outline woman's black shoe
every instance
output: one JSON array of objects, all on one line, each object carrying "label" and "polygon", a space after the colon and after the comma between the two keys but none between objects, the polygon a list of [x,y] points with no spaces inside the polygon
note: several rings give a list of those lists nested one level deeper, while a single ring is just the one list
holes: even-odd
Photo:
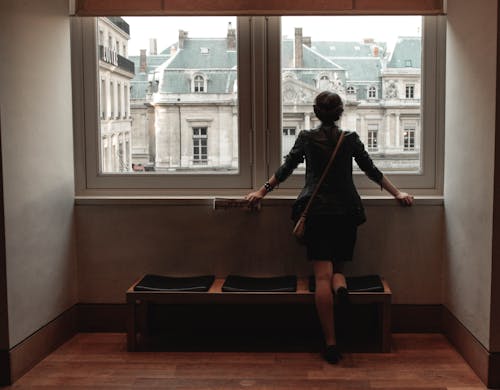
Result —
[{"label": "woman's black shoe", "polygon": [[338,349],[336,345],[328,345],[324,354],[324,357],[327,362],[331,364],[337,364],[342,358],[342,356]]},{"label": "woman's black shoe", "polygon": [[345,308],[349,307],[350,303],[349,293],[346,287],[339,287],[336,292],[337,302],[338,300],[339,305],[340,305]]}]

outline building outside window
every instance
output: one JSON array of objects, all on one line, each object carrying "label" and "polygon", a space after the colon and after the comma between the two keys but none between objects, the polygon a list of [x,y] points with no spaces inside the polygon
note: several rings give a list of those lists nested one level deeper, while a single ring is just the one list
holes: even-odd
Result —
[{"label": "building outside window", "polygon": [[282,130],[282,159],[287,154],[294,144],[297,137],[297,131],[295,127],[284,127]]},{"label": "building outside window", "polygon": [[403,136],[403,150],[406,151],[411,151],[415,150],[416,130],[414,125],[408,125],[404,127]]},{"label": "building outside window", "polygon": [[373,99],[377,97],[377,91],[376,87],[372,86],[370,86],[368,90],[368,97],[369,99]]},{"label": "building outside window", "polygon": [[330,83],[329,77],[325,75],[324,75],[320,77],[319,85],[319,89],[321,90],[325,90],[329,89]]},{"label": "building outside window", "polygon": [[110,114],[109,119],[114,119],[115,107],[115,94],[114,83],[112,82],[110,82],[110,100],[109,98],[110,106]]},{"label": "building outside window", "polygon": [[100,86],[100,118],[101,120],[105,119],[106,107],[106,102],[107,104],[106,97],[106,81],[103,79],[101,79]]},{"label": "building outside window", "polygon": [[207,164],[208,160],[208,140],[207,127],[194,127],[193,130],[193,164]]},{"label": "building outside window", "polygon": [[405,95],[407,99],[414,99],[415,97],[415,85],[413,84],[407,84],[406,86],[406,90]]},{"label": "building outside window", "polygon": [[200,75],[196,75],[194,78],[194,92],[204,92],[204,77]]},{"label": "building outside window", "polygon": [[367,150],[373,152],[378,151],[378,124],[368,124],[367,139]]},{"label": "building outside window", "polygon": [[116,118],[118,119],[122,117],[121,116],[122,112],[121,113],[122,105],[122,89],[120,84],[118,82],[117,87],[117,114]]}]

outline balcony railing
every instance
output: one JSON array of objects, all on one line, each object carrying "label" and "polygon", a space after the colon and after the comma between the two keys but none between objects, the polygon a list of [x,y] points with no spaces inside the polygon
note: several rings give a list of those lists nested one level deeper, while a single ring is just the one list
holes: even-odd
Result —
[{"label": "balcony railing", "polygon": [[120,55],[118,55],[118,67],[132,74],[135,74],[135,66],[134,62],[131,61],[124,57]]},{"label": "balcony railing", "polygon": [[102,45],[99,45],[99,59],[102,61],[117,67],[130,73],[135,75],[135,64],[131,61],[124,57],[118,54],[116,51]]}]

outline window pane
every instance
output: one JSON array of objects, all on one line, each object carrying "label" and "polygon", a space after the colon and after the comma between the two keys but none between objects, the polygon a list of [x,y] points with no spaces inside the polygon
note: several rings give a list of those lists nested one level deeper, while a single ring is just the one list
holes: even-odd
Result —
[{"label": "window pane", "polygon": [[234,174],[239,173],[238,126],[238,61],[237,54],[236,17],[102,17],[98,19],[99,43],[98,51],[101,109],[100,132],[100,171],[104,173],[171,174],[181,173]]},{"label": "window pane", "polygon": [[[421,167],[421,108],[420,91],[421,87],[422,17],[418,16],[310,16],[304,17],[282,17],[281,73],[282,77],[282,118],[281,155],[285,157],[293,143],[292,135],[284,129],[295,128],[297,136],[301,130],[313,129],[320,124],[312,109],[315,96],[325,89],[338,93],[344,101],[344,112],[339,123],[341,128],[357,132],[379,168],[386,172],[419,172]],[[298,173],[304,168],[299,166]],[[412,125],[411,130],[405,128]]]}]

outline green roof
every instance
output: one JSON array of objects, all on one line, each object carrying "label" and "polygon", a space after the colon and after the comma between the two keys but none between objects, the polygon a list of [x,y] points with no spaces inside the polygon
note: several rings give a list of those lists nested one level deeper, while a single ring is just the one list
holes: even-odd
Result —
[{"label": "green roof", "polygon": [[379,47],[379,57],[383,55],[386,46],[385,43],[380,43],[376,42],[372,43],[363,43],[351,41],[344,42],[336,41],[313,41],[311,47],[314,50],[320,53],[330,59],[337,57],[373,57],[375,58],[373,46]]},{"label": "green roof", "polygon": [[237,66],[237,53],[233,50],[227,50],[227,42],[226,38],[209,39],[193,38],[186,38],[184,42],[184,47],[176,52],[167,66],[169,68],[192,69],[211,69],[215,68],[222,69],[230,69]]},{"label": "green roof", "polygon": [[406,67],[421,68],[421,37],[399,37],[389,62],[388,64],[388,68],[404,68]]},{"label": "green roof", "polygon": [[[224,70],[209,70],[198,73],[207,79],[207,93],[212,93],[221,94],[234,92],[234,83],[237,77],[237,73],[236,69],[228,69]],[[159,92],[166,93],[191,93],[191,80],[193,74],[184,70],[170,70],[166,69],[163,75],[163,78]]]},{"label": "green roof", "polygon": [[[147,66],[146,73],[148,73],[152,71],[162,64],[170,58],[170,55],[165,55],[161,54],[159,55],[148,55],[147,58]],[[140,56],[129,56],[128,59],[133,62],[134,62],[136,71],[136,77],[140,72],[139,73],[140,65]]]},{"label": "green roof", "polygon": [[335,59],[336,63],[347,71],[346,79],[350,81],[377,81],[381,76],[381,62],[378,58],[366,59]]},{"label": "green roof", "polygon": [[[308,69],[312,68],[333,69],[341,69],[337,65],[324,56],[305,45],[303,45],[303,64],[302,68],[306,68]],[[283,40],[281,47],[281,63],[283,68],[294,68],[294,40]]]}]

